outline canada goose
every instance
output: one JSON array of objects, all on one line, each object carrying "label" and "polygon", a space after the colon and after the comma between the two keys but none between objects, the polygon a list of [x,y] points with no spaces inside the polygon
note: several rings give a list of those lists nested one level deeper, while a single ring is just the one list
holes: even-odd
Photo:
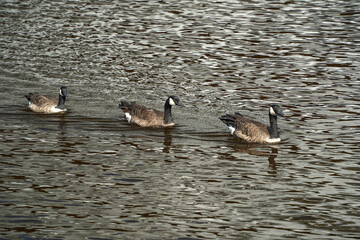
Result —
[{"label": "canada goose", "polygon": [[47,113],[62,113],[67,111],[64,104],[66,99],[67,93],[67,87],[65,86],[61,86],[58,99],[54,97],[50,96],[40,95],[38,92],[32,93],[25,95],[29,102],[29,107],[32,111],[36,112]]},{"label": "canada goose", "polygon": [[278,130],[277,121],[277,116],[284,116],[284,115],[279,105],[275,104],[270,106],[269,110],[270,126],[266,126],[265,124],[252,120],[246,118],[239,113],[235,113],[235,115],[227,114],[220,117],[220,120],[224,122],[228,126],[230,131],[232,135],[241,138],[247,142],[258,143],[277,143],[281,141]]},{"label": "canada goose", "polygon": [[125,114],[126,119],[130,123],[134,123],[142,127],[165,127],[174,126],[175,124],[172,117],[171,110],[172,106],[178,105],[179,106],[184,106],[180,101],[177,96],[169,96],[165,103],[164,108],[164,113],[155,109],[151,109],[141,105],[139,105],[134,102],[121,101],[119,106]]}]

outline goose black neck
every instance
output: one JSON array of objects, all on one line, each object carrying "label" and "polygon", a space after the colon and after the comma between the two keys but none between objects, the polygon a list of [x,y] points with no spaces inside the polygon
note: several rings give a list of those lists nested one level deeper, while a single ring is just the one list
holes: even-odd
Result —
[{"label": "goose black neck", "polygon": [[169,102],[169,98],[165,103],[164,108],[164,123],[167,124],[172,123],[173,121],[172,115],[171,112],[172,107]]},{"label": "goose black neck", "polygon": [[65,104],[66,96],[64,96],[60,94],[59,95],[58,105],[55,107],[61,109],[65,109]]},{"label": "goose black neck", "polygon": [[270,138],[279,138],[279,135],[277,123],[277,116],[274,116],[269,113],[270,122],[270,126],[268,127],[270,135]]}]

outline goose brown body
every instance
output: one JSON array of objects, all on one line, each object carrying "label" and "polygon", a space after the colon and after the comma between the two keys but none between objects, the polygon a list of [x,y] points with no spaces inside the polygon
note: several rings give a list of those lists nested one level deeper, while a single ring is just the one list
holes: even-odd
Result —
[{"label": "goose brown body", "polygon": [[222,116],[222,119],[233,123],[234,130],[232,130],[232,135],[236,137],[240,138],[247,142],[260,143],[264,143],[268,142],[270,138],[270,134],[268,130],[268,128],[265,124],[252,120],[246,118],[240,115],[232,115],[226,114],[228,115]]},{"label": "goose brown body", "polygon": [[42,113],[62,113],[67,111],[67,110],[64,105],[67,93],[66,87],[62,86],[60,90],[59,98],[51,97],[53,96],[42,95],[37,92],[25,95],[29,102],[29,107],[32,111]]},{"label": "goose brown body", "polygon": [[257,121],[246,118],[239,113],[233,114],[235,115],[228,114],[221,116],[220,119],[222,121],[228,126],[230,131],[232,135],[250,143],[277,143],[281,141],[280,136],[278,132],[277,121],[277,116],[285,116],[278,105],[271,105],[269,112],[270,126],[264,124]]},{"label": "goose brown body", "polygon": [[171,126],[176,125],[172,122],[167,124],[164,123],[164,113],[155,109],[148,108],[144,106],[134,103],[136,102],[129,103],[125,101],[121,101],[122,109],[129,123],[134,123],[142,127],[161,126],[165,127],[167,126]]},{"label": "goose brown body", "polygon": [[125,114],[125,116],[129,123],[133,123],[139,126],[144,127],[167,127],[174,126],[175,124],[172,117],[171,112],[171,107],[174,105],[184,106],[176,96],[170,96],[166,101],[164,107],[164,112],[154,109],[145,107],[134,102],[121,101],[119,106]]}]

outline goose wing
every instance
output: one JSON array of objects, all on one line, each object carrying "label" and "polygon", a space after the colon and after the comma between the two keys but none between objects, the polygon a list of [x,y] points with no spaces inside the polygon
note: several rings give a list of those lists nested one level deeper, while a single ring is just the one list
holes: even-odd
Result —
[{"label": "goose wing", "polygon": [[125,101],[122,101],[119,106],[126,113],[127,113],[131,116],[130,121],[142,126],[146,127],[147,126],[159,126],[163,125],[164,114],[163,112],[140,105],[134,102],[129,103]]},{"label": "goose wing", "polygon": [[130,109],[130,113],[132,116],[136,116],[143,119],[148,119],[160,118],[162,121],[164,117],[164,115],[162,112],[155,109],[148,108],[144,106],[134,103],[132,103]]},{"label": "goose wing", "polygon": [[54,105],[56,106],[58,102],[58,99],[54,97],[50,96],[42,95],[36,92],[37,93],[29,93],[29,94],[25,96],[31,103],[36,105],[39,106],[50,105]]},{"label": "goose wing", "polygon": [[264,141],[264,140],[269,138],[270,136],[268,129],[268,127],[264,124],[254,120],[248,119],[244,117],[241,115],[236,114],[235,126],[235,130],[234,134],[239,137],[245,139],[246,141],[253,142]]}]

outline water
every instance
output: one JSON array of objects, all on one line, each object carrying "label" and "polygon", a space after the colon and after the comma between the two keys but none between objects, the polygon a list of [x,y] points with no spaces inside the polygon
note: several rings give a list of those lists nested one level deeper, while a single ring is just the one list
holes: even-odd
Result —
[{"label": "water", "polygon": [[[360,127],[359,34],[360,22],[358,1],[178,1],[1,1],[0,6],[0,50],[0,139],[1,143],[0,216],[0,237],[6,239],[310,239],[359,239],[360,211],[359,154]],[[229,136],[226,126],[217,118],[222,114],[238,111],[266,123],[268,105],[275,102],[281,105],[287,117],[278,119],[283,143],[276,145],[243,144]],[[121,99],[130,100],[161,110],[168,95],[178,95],[187,108],[174,108],[173,113],[177,126],[170,129],[145,129],[128,125],[117,106]],[[68,86],[69,95],[66,104],[71,111],[65,115],[43,115],[29,112],[24,94],[35,91],[56,96],[61,85]]]}]

